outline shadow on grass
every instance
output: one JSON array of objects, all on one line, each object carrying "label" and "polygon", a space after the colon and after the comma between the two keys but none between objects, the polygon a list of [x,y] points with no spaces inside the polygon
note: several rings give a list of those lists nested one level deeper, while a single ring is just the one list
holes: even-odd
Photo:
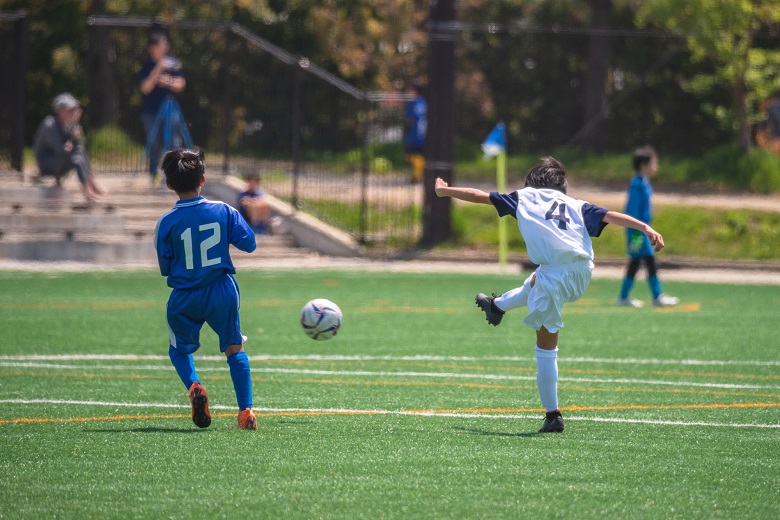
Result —
[{"label": "shadow on grass", "polygon": [[507,437],[535,437],[544,435],[538,432],[520,432],[516,433],[504,432],[497,432],[485,430],[469,428],[456,427],[454,430],[460,433],[466,433],[476,435],[490,436]]},{"label": "shadow on grass", "polygon": [[201,429],[197,428],[173,428],[151,427],[143,427],[141,428],[129,428],[107,429],[86,429],[83,431],[90,433],[197,433],[208,432],[208,428]]}]

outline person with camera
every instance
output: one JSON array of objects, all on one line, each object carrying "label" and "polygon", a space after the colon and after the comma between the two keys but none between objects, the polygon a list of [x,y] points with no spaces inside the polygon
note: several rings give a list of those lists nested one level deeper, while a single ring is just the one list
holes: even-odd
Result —
[{"label": "person with camera", "polygon": [[168,54],[170,49],[168,37],[162,28],[153,28],[149,33],[147,46],[148,58],[141,68],[139,73],[140,89],[143,95],[141,115],[149,147],[149,171],[153,184],[156,180],[160,153],[161,128],[158,124],[155,129],[155,123],[160,115],[161,108],[166,100],[183,91],[186,85],[180,62]]},{"label": "person with camera", "polygon": [[59,95],[53,100],[53,107],[54,113],[47,116],[41,123],[36,133],[34,144],[34,153],[41,177],[52,176],[56,179],[56,185],[61,187],[61,181],[71,170],[75,169],[86,199],[90,202],[98,202],[102,196],[107,195],[107,191],[96,184],[90,170],[90,166],[86,150],[82,142],[83,131],[80,122],[82,112],[78,100],[68,92]]}]

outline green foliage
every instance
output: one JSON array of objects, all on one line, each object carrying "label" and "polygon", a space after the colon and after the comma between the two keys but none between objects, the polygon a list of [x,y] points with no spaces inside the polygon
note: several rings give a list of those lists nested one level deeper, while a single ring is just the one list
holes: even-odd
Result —
[{"label": "green foliage", "polygon": [[[780,214],[743,210],[717,210],[693,207],[664,206],[657,208],[653,225],[664,237],[667,246],[661,255],[701,258],[768,260],[780,258]],[[495,251],[498,243],[497,219],[495,212],[480,206],[456,204],[453,211],[453,220],[457,225],[458,233],[455,240],[443,247],[447,248],[458,247],[477,248]],[[625,232],[619,226],[608,226],[599,238],[593,240],[596,256],[620,257],[626,254]],[[511,251],[525,253],[525,245],[513,219],[509,223],[509,246]]]},{"label": "green foliage", "polygon": [[88,133],[86,137],[86,144],[88,153],[93,160],[101,162],[108,163],[122,159],[127,160],[136,160],[141,157],[144,150],[142,145],[136,142],[131,138],[121,129],[115,125],[109,125]]},{"label": "green foliage", "polygon": [[742,0],[649,0],[641,4],[636,16],[640,25],[653,22],[685,37],[694,62],[707,62],[715,66],[712,73],[701,72],[685,81],[688,88],[700,97],[723,85],[728,86],[731,93],[731,104],[715,104],[711,112],[726,126],[730,126],[739,136],[739,142],[744,150],[747,144],[749,123],[759,120],[759,107],[766,97],[780,86],[780,77],[776,72],[776,65],[780,63],[780,49],[762,46],[755,38],[758,33],[780,23],[780,5],[775,2],[754,2]]}]

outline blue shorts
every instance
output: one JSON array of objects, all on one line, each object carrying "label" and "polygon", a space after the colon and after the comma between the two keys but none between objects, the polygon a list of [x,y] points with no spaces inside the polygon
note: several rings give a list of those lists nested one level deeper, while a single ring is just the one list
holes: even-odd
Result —
[{"label": "blue shorts", "polygon": [[208,324],[219,337],[220,349],[224,353],[229,346],[243,344],[239,318],[240,296],[238,286],[232,275],[226,274],[208,286],[194,289],[173,289],[167,304],[167,321],[170,345],[185,355],[193,353],[200,347],[199,334],[204,323]]},{"label": "blue shorts", "polygon": [[639,231],[631,229],[627,229],[627,248],[629,256],[633,259],[636,259],[649,256],[654,256],[654,250],[648,237],[643,233]]}]

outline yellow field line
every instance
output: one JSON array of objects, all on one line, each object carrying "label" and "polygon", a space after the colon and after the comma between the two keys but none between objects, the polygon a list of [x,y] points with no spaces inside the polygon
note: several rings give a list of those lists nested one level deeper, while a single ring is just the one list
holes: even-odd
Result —
[{"label": "yellow field line", "polygon": [[[561,408],[562,411],[604,411],[627,410],[672,410],[705,409],[756,408],[769,408],[780,407],[780,403],[716,403],[714,404],[663,405],[570,406]],[[146,415],[122,415],[72,418],[24,418],[4,419],[0,420],[0,424],[61,423],[112,421],[132,420],[169,419],[180,419],[189,418],[190,414],[150,414]],[[410,415],[437,414],[493,414],[534,413],[542,411],[542,408],[483,408],[461,409],[417,409],[402,411]],[[292,410],[290,411],[260,411],[256,412],[257,417],[286,416],[328,416],[385,415],[388,413],[380,410]],[[212,414],[213,417],[235,417],[235,413]]]}]

